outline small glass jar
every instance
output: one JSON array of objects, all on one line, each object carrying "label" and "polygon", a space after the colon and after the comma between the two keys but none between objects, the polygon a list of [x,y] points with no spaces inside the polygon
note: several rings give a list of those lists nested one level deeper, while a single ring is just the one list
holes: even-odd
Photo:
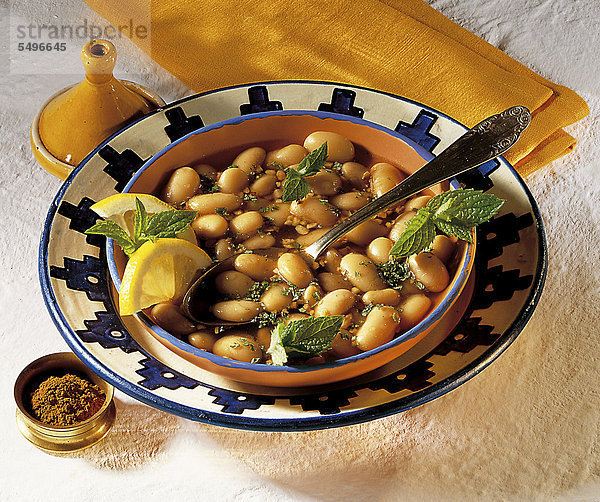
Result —
[{"label": "small glass jar", "polygon": [[[14,393],[17,406],[16,416],[18,427],[23,436],[40,449],[54,453],[68,453],[88,447],[102,439],[108,432],[114,422],[116,411],[113,400],[114,388],[95,374],[72,353],[65,352],[47,355],[32,362],[22,371],[15,382]],[[104,391],[105,395],[105,401],[99,410],[90,418],[81,422],[67,426],[58,426],[45,424],[34,417],[31,412],[29,403],[32,390],[43,381],[52,376],[60,377],[69,373],[74,374],[91,382]]]}]

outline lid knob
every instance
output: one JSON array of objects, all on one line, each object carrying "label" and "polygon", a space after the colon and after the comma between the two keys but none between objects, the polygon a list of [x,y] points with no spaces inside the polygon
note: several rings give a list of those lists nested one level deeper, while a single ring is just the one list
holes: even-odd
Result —
[{"label": "lid knob", "polygon": [[92,83],[99,84],[107,82],[111,79],[116,61],[117,55],[115,47],[112,43],[106,40],[91,40],[84,45],[81,52],[81,58],[86,74],[86,79]]}]

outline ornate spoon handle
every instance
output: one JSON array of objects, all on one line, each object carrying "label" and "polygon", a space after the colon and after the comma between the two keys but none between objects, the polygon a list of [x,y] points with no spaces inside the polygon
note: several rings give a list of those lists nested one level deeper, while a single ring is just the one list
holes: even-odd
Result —
[{"label": "ornate spoon handle", "polygon": [[487,118],[468,131],[439,155],[391,190],[354,213],[333,228],[304,250],[315,260],[329,246],[361,223],[374,216],[393,205],[435,184],[453,177],[478,166],[502,154],[512,147],[529,124],[531,119],[530,111],[522,106],[515,106],[501,113]]}]

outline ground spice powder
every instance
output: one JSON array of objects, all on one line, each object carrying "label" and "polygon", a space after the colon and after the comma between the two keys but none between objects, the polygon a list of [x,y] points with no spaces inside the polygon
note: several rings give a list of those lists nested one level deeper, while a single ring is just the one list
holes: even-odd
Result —
[{"label": "ground spice powder", "polygon": [[72,374],[67,374],[60,377],[52,376],[43,381],[31,394],[31,406],[33,414],[38,420],[48,425],[63,426],[73,425],[88,419],[96,413],[102,406],[106,397],[105,392],[96,385],[87,380]]}]

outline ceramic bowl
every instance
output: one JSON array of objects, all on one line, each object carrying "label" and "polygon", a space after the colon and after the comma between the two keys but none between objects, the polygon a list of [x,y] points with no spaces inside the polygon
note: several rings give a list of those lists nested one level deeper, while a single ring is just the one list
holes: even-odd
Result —
[{"label": "ceramic bowl", "polygon": [[[228,165],[239,152],[248,147],[259,145],[268,150],[282,147],[291,143],[301,143],[310,132],[324,130],[340,133],[353,142],[357,152],[357,160],[367,165],[384,160],[401,167],[411,174],[433,157],[410,140],[393,131],[361,119],[322,112],[282,111],[259,113],[220,122],[195,130],[162,150],[147,161],[126,186],[123,192],[156,194],[173,171],[180,166],[208,163],[212,165]],[[171,350],[199,367],[233,380],[260,385],[289,387],[316,385],[352,378],[382,366],[404,353],[424,338],[433,329],[452,306],[465,286],[474,262],[475,245],[460,241],[451,269],[456,272],[447,288],[433,297],[432,311],[418,325],[384,345],[357,355],[324,364],[295,366],[276,366],[235,361],[200,350],[162,329],[142,313],[137,315],[138,319],[154,337]],[[126,262],[124,254],[109,241],[107,248],[108,264],[112,279],[118,290]],[[438,185],[431,188],[437,194],[446,187]],[[456,181],[450,183],[454,189],[459,186]]]},{"label": "ceramic bowl", "polygon": [[[19,375],[14,386],[14,394],[17,407],[17,425],[23,436],[37,447],[45,451],[55,453],[68,453],[88,447],[101,440],[108,432],[112,426],[115,419],[116,411],[113,399],[114,388],[86,366],[71,351],[46,355],[30,363]],[[56,426],[46,424],[40,421],[30,412],[30,397],[31,391],[34,386],[50,376],[61,376],[69,373],[75,374],[92,382],[102,389],[106,396],[104,403],[100,409],[92,416],[86,420],[69,426]]]}]

